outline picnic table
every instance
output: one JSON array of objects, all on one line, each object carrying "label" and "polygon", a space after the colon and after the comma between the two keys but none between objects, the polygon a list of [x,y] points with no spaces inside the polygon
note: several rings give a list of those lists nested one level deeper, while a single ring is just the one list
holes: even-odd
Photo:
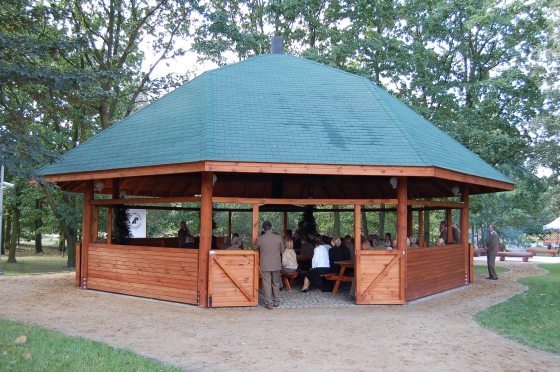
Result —
[{"label": "picnic table", "polygon": [[337,292],[341,281],[348,282],[352,282],[355,277],[349,276],[344,275],[346,269],[355,267],[355,260],[347,260],[345,261],[338,261],[334,263],[337,264],[341,267],[340,271],[338,275],[334,274],[326,274],[324,279],[330,280],[334,280],[335,284],[332,293],[334,296]]}]

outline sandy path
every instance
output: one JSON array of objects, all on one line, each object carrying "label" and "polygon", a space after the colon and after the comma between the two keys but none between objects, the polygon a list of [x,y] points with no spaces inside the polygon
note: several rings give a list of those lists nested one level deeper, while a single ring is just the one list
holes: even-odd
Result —
[{"label": "sandy path", "polygon": [[204,371],[411,371],[560,371],[560,358],[556,355],[534,350],[489,332],[476,324],[471,318],[476,312],[524,290],[523,286],[515,282],[515,278],[544,273],[533,263],[504,262],[499,265],[511,268],[512,272],[501,274],[499,281],[484,280],[484,275],[477,275],[475,283],[470,287],[403,306],[367,306],[355,308],[289,309],[200,309],[196,307],[90,291],[81,291],[74,288],[74,274],[0,277],[0,317],[31,323],[72,335],[77,335],[133,350],[138,353],[188,369]]}]

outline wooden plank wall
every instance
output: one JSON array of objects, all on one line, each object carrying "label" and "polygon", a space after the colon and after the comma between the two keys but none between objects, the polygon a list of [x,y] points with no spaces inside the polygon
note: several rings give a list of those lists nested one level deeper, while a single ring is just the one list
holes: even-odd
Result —
[{"label": "wooden plank wall", "polygon": [[[210,255],[209,268],[209,279],[208,288],[209,306],[216,307],[253,306],[258,306],[259,257],[258,252],[246,250],[234,250],[228,251],[224,250],[222,251],[212,251]],[[244,290],[239,289],[240,285]],[[225,265],[226,270],[222,269]]]},{"label": "wooden plank wall", "polygon": [[408,250],[407,269],[406,300],[408,301],[427,296],[464,285],[465,283],[465,267],[464,256],[464,246],[460,244],[454,244],[440,247],[431,247]]},{"label": "wooden plank wall", "polygon": [[371,250],[365,251],[361,250],[356,252],[358,256],[355,274],[356,282],[356,291],[357,295],[356,299],[358,304],[403,304],[404,300],[401,296],[401,275],[400,262],[401,256],[398,252],[392,251],[377,251]]},{"label": "wooden plank wall", "polygon": [[89,267],[87,282],[88,289],[92,289],[136,296],[192,304],[198,304],[197,282],[198,278],[198,249],[169,248],[97,244],[91,243],[89,247],[88,263]]}]

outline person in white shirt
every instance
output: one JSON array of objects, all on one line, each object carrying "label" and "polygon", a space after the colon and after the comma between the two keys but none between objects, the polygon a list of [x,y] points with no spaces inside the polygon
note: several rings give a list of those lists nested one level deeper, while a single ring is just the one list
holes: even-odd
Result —
[{"label": "person in white shirt", "polygon": [[316,239],[314,242],[315,249],[314,250],[314,254],[312,260],[312,269],[307,272],[304,280],[304,284],[301,292],[308,293],[310,284],[313,284],[317,286],[322,286],[322,279],[320,275],[329,273],[330,268],[330,264],[329,259],[328,250],[323,243],[321,239]]}]

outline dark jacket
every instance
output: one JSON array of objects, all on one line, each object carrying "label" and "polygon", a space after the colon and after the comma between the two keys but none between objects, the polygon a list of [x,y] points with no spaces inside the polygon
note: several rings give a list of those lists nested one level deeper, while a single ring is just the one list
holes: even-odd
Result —
[{"label": "dark jacket", "polygon": [[336,262],[345,260],[344,259],[344,254],[342,249],[341,246],[335,246],[330,249],[329,250],[329,256],[330,268],[329,272],[332,273],[339,273],[341,268],[340,265],[334,263]]}]

